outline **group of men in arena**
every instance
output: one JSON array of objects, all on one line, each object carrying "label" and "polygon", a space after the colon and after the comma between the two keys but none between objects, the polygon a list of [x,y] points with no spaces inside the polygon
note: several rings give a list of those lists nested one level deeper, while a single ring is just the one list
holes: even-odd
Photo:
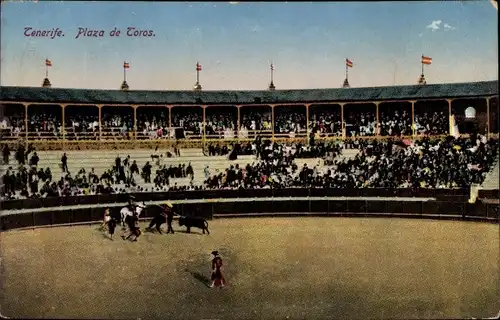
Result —
[{"label": "group of men in arena", "polygon": [[[113,236],[117,225],[120,223],[122,224],[122,232],[121,237],[125,240],[131,239],[133,237],[132,241],[136,241],[142,233],[139,224],[139,218],[140,214],[145,207],[144,203],[140,205],[133,203],[133,198],[131,198],[127,206],[120,211],[120,216],[111,213],[110,209],[106,209],[104,215],[104,219],[102,227],[107,229],[110,235],[110,239],[113,240]],[[173,218],[175,214],[173,210],[173,205],[168,201],[163,208],[162,206],[162,211],[158,211],[153,218],[146,230],[150,232],[153,231],[153,226],[161,235],[162,233],[160,226],[167,221],[168,226],[167,233],[174,233],[172,226]],[[125,236],[125,232],[128,226],[129,234],[126,238]]]},{"label": "group of men in arena", "polygon": [[[136,241],[141,234],[139,223],[139,217],[141,210],[137,210],[138,206],[144,210],[144,204],[141,206],[132,202],[133,198],[131,198],[127,207],[123,208],[119,218],[111,213],[110,209],[105,209],[105,212],[102,227],[107,229],[112,240],[117,225],[120,221],[123,227],[122,230],[122,239],[127,240],[133,236],[134,237],[132,241]],[[153,218],[146,230],[151,231],[155,228],[161,235],[162,233],[160,226],[166,222],[168,226],[167,233],[174,233],[172,226],[173,218],[175,214],[172,203],[166,201],[165,206],[161,207],[163,211],[158,211]],[[226,282],[222,272],[223,259],[219,255],[218,251],[212,251],[213,258],[211,262],[211,272],[212,270],[210,288],[217,287],[221,288],[225,286]],[[127,225],[130,232],[126,238],[125,236],[125,225]]]}]

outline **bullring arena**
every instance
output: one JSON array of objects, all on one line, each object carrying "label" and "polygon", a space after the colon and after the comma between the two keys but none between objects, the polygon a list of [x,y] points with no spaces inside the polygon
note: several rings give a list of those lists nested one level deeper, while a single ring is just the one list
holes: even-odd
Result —
[{"label": "bullring arena", "polygon": [[[3,159],[2,174],[13,178],[4,180],[1,217],[1,315],[12,318],[270,319],[465,318],[495,316],[500,309],[500,245],[498,205],[498,82],[369,88],[273,91],[157,92],[1,87],[2,116],[11,124],[2,135]],[[106,207],[115,213],[127,205],[130,196],[147,207],[140,220],[142,229],[168,199],[179,216],[195,215],[209,220],[210,236],[196,230],[190,235],[174,221],[175,235],[144,232],[137,242],[124,241],[117,235],[113,242],[99,227]],[[297,173],[279,173],[256,145],[257,135],[273,146],[304,147],[286,167],[297,166]],[[210,288],[210,254],[217,249],[224,260],[223,271],[228,283],[223,289]],[[37,178],[24,185],[15,179],[35,167],[50,171],[50,178],[35,170]],[[399,129],[391,126],[393,110],[398,109],[406,119]],[[415,153],[431,162],[411,167],[404,161]],[[121,164],[129,155],[141,172],[133,173],[129,165]],[[443,169],[434,169],[432,156],[442,160]],[[81,177],[93,181],[92,175],[100,176],[97,189]],[[364,129],[366,117],[372,118],[374,131]],[[470,107],[475,111],[474,119],[463,115]],[[262,130],[254,130],[253,122],[262,122]],[[130,120],[119,127],[118,118]],[[150,178],[143,169],[150,163]],[[230,175],[245,171],[245,178]],[[325,130],[324,118],[333,125]],[[477,146],[471,138],[480,135]],[[120,170],[127,170],[124,182]],[[287,127],[295,121],[300,127]],[[6,157],[6,146],[13,152]],[[389,176],[386,167],[394,168]],[[315,171],[309,175],[304,167]],[[34,151],[39,159],[33,162]]]},{"label": "bullring arena", "polygon": [[[177,232],[173,235],[147,234],[136,243],[126,243],[120,239],[112,242],[102,236],[95,226],[62,227],[2,233],[3,279],[2,313],[10,317],[74,318],[209,319],[216,313],[219,319],[290,319],[415,318],[460,318],[470,316],[487,316],[498,312],[499,279],[498,225],[451,221],[361,218],[259,218],[217,219],[211,222],[211,236]],[[207,288],[209,273],[209,253],[217,247],[226,261],[227,287],[214,292]]]}]

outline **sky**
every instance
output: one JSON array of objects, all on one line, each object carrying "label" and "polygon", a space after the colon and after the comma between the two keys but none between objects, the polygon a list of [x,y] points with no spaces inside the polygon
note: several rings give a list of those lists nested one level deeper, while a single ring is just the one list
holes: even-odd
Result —
[{"label": "sky", "polygon": [[[101,89],[119,89],[124,76],[123,61],[130,63],[126,77],[131,90],[191,90],[196,81],[195,66],[198,60],[202,66],[200,82],[204,90],[267,90],[271,77],[270,62],[274,64],[274,83],[277,89],[341,88],[346,73],[345,58],[355,63],[348,74],[351,87],[366,87],[416,84],[421,72],[421,55],[432,57],[432,65],[424,67],[427,83],[448,83],[498,80],[498,12],[489,1],[327,2],[246,2],[121,2],[91,1],[4,1],[1,6],[1,54],[0,85],[40,87],[45,75],[45,58],[52,60],[48,75],[53,87]],[[46,37],[25,36],[26,28],[32,31],[59,28],[64,36]],[[127,36],[129,26],[141,30],[151,30],[154,36]],[[78,35],[80,28],[87,28],[93,36],[103,29],[104,37]],[[122,32],[112,38],[109,32],[116,28]]]}]

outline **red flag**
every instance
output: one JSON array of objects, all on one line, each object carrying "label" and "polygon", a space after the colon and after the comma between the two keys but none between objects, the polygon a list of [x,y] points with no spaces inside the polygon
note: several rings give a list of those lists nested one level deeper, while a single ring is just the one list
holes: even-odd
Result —
[{"label": "red flag", "polygon": [[51,68],[52,64],[51,60],[47,59],[45,61],[45,65],[48,66],[50,66]]},{"label": "red flag", "polygon": [[431,57],[427,57],[422,55],[421,63],[423,64],[430,65],[432,64],[432,59]]},{"label": "red flag", "polygon": [[126,69],[130,68],[129,63],[128,62],[124,62],[123,68],[124,67]]},{"label": "red flag", "polygon": [[202,71],[202,65],[197,62],[196,67],[196,71]]},{"label": "red flag", "polygon": [[272,71],[276,70],[274,69],[274,65],[272,62],[270,65],[271,72]]},{"label": "red flag", "polygon": [[353,65],[353,62],[350,60],[346,58],[346,65],[347,67],[351,67],[352,69]]}]

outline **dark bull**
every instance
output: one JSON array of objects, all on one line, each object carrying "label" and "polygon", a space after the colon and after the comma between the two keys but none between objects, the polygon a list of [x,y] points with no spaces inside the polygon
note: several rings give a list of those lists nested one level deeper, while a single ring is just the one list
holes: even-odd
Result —
[{"label": "dark bull", "polygon": [[180,216],[179,219],[179,225],[182,226],[186,226],[187,228],[187,233],[191,233],[190,232],[191,227],[202,229],[203,233],[204,234],[205,234],[205,230],[209,235],[210,233],[208,229],[208,222],[204,219],[200,217],[192,217]]}]

